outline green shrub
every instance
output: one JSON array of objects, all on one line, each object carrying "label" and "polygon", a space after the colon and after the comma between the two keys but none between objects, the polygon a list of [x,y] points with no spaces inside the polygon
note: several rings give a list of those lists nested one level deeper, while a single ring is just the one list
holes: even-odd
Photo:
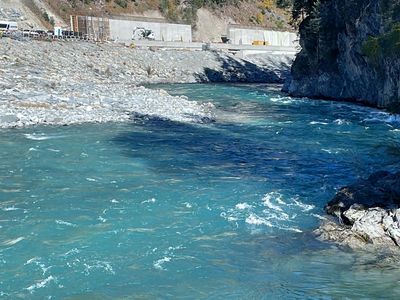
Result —
[{"label": "green shrub", "polygon": [[43,12],[42,16],[45,21],[47,22],[51,21],[50,20],[49,16],[47,12]]},{"label": "green shrub", "polygon": [[393,25],[392,29],[387,33],[374,37],[370,37],[363,43],[362,47],[362,51],[363,55],[367,56],[371,61],[376,61],[385,57],[390,56],[396,56],[400,55],[400,23]]},{"label": "green shrub", "polygon": [[379,43],[379,38],[375,37],[370,37],[363,43],[362,48],[362,53],[370,59],[377,59],[379,56],[381,51]]},{"label": "green shrub", "polygon": [[115,0],[115,3],[119,6],[123,8],[125,8],[129,5],[128,4],[126,0]]},{"label": "green shrub", "polygon": [[400,54],[400,24],[396,24],[393,28],[389,33],[383,35],[380,39],[380,45],[385,55],[386,54],[387,55]]}]

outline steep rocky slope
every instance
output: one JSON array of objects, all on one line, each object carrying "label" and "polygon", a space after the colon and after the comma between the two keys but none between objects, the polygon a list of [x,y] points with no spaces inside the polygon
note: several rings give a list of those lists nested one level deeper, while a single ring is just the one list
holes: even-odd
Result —
[{"label": "steep rocky slope", "polygon": [[302,49],[298,55],[292,67],[292,81],[288,82],[285,88],[291,95],[338,99],[362,102],[366,104],[398,111],[400,106],[400,0],[353,0],[349,1],[335,0],[313,0],[308,15],[300,25],[300,41]]}]

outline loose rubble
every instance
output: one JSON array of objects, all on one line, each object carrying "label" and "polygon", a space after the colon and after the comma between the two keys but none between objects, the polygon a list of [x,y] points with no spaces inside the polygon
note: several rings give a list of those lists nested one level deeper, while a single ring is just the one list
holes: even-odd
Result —
[{"label": "loose rubble", "polygon": [[[202,122],[212,120],[214,116],[213,104],[190,101],[185,97],[173,97],[162,91],[151,90],[137,85],[148,83],[176,83],[206,81],[251,81],[251,79],[278,82],[283,75],[281,69],[274,68],[270,70],[267,65],[259,66],[248,61],[237,59],[228,54],[221,54],[208,51],[196,51],[148,49],[137,49],[115,44],[100,44],[78,41],[57,41],[51,42],[2,38],[0,44],[0,128],[18,127],[39,124],[68,124],[90,122],[125,121],[133,115],[148,115],[178,121]],[[290,65],[291,59],[285,56],[277,60],[283,59]],[[212,78],[211,74],[217,74],[218,80]],[[260,71],[255,73],[249,70]]]},{"label": "loose rubble", "polygon": [[327,204],[325,208],[328,214],[335,216],[338,220],[325,220],[315,232],[319,239],[333,241],[343,246],[348,246],[354,249],[366,248],[377,249],[388,251],[400,251],[400,172],[394,174],[384,171],[372,174],[367,180],[361,180],[340,190],[331,201]]}]

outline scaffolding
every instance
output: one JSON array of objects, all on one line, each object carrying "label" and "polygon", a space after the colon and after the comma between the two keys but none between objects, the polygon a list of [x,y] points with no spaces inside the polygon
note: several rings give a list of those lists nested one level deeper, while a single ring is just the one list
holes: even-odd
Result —
[{"label": "scaffolding", "polygon": [[82,33],[85,39],[97,41],[108,41],[110,34],[110,30],[109,19],[104,17],[82,16],[75,15],[70,16],[71,31]]}]

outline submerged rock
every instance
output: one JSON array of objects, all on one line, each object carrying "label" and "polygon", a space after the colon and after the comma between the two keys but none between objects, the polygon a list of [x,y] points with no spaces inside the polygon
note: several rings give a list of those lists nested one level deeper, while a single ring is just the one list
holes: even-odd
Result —
[{"label": "submerged rock", "polygon": [[338,191],[334,198],[326,205],[325,209],[328,214],[335,216],[338,220],[325,220],[315,232],[319,239],[333,241],[341,245],[353,248],[363,248],[367,247],[400,250],[400,172],[394,174],[384,171],[372,174],[367,180],[361,180]]}]

